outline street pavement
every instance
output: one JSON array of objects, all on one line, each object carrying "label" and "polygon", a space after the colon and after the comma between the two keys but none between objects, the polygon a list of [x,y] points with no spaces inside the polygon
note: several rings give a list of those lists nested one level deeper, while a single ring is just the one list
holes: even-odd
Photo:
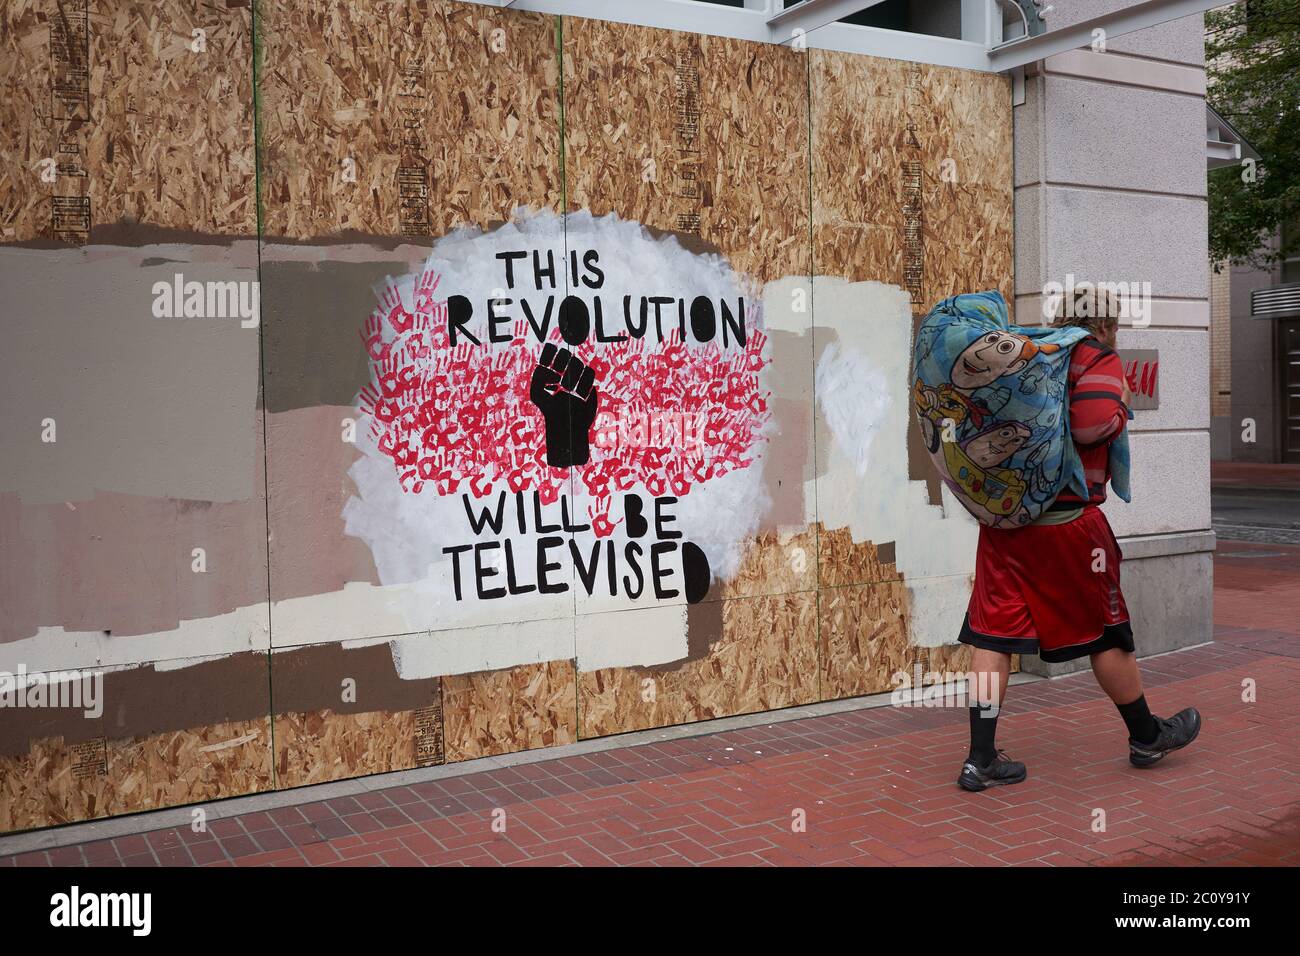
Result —
[{"label": "street pavement", "polygon": [[1213,531],[1222,539],[1300,545],[1300,465],[1286,465],[1215,462],[1212,466],[1211,503]]}]

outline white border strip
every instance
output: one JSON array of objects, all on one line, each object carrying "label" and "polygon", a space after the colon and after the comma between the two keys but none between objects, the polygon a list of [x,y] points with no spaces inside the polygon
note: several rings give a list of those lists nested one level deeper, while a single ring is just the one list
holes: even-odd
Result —
[{"label": "white border strip", "polygon": [[[790,43],[793,39],[790,25],[769,24],[769,14],[762,9],[727,7],[695,0],[641,0],[613,3],[608,0],[512,0],[507,8],[547,14],[579,17],[767,43]],[[981,43],[833,22],[802,35],[808,48],[871,55],[907,61],[993,72],[985,45]],[[490,0],[463,0],[498,7],[508,5]]]}]

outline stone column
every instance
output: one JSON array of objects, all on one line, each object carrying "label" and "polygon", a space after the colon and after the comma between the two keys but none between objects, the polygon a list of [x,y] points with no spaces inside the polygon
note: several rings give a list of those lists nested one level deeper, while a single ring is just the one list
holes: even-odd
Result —
[{"label": "stone column", "polygon": [[[1159,350],[1159,409],[1139,411],[1130,426],[1133,461],[1133,503],[1111,498],[1104,507],[1124,551],[1123,583],[1139,654],[1145,656],[1212,640],[1212,534],[1210,530],[1209,285],[1207,250],[1205,83],[1202,18],[1199,14],[1055,56],[1027,68],[1023,102],[1015,107],[1016,314],[1019,324],[1042,323],[1044,285],[1080,281],[1150,283],[1149,325],[1124,319],[1119,348]],[[1047,20],[1050,30],[1122,7],[1127,0],[1058,0]],[[1032,673],[1057,674],[1087,667],[1087,660],[1049,666],[1034,657],[1023,664]]]}]

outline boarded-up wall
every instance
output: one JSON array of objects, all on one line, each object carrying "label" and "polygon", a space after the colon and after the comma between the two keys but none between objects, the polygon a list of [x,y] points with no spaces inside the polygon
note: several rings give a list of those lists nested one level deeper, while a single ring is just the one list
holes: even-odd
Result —
[{"label": "boarded-up wall", "polygon": [[[4,8],[2,75],[17,92],[0,126],[0,272],[17,308],[6,313],[0,468],[0,671],[107,670],[101,712],[0,709],[0,830],[11,830],[573,742],[577,739],[890,690],[897,671],[961,669],[954,640],[970,579],[974,525],[940,490],[908,430],[906,369],[915,317],[941,295],[1011,285],[1010,101],[1005,80],[960,71],[439,0],[261,0],[258,5],[21,0]],[[561,348],[575,356],[571,383],[544,385]]]}]

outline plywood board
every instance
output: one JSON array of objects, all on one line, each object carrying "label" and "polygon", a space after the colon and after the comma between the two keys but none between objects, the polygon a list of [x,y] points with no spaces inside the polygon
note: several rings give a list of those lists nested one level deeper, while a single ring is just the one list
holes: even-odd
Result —
[{"label": "plywood board", "polygon": [[784,534],[765,531],[757,535],[749,545],[735,574],[723,583],[721,593],[722,599],[808,591],[815,588],[817,567],[816,555],[817,539],[816,528],[810,527],[803,531]]},{"label": "plywood board", "polygon": [[465,223],[484,226],[508,220],[517,206],[558,208],[560,201],[558,70],[554,17],[446,0],[397,0],[365,4],[321,3],[314,0],[268,0],[259,6],[261,100],[264,236],[301,240],[347,233],[429,240]]},{"label": "plywood board", "polygon": [[818,639],[822,695],[826,700],[884,692],[893,688],[889,678],[898,671],[911,672],[914,650],[908,639],[907,618],[910,611],[906,588],[898,581],[821,590],[818,596]]},{"label": "plywood board", "polygon": [[817,539],[818,550],[819,582],[820,587],[838,587],[860,582],[876,582],[897,580],[899,576],[893,557],[894,545],[892,541],[879,547],[870,541],[855,542],[850,528],[841,527],[830,530],[822,530]]},{"label": "plywood board", "polygon": [[[7,291],[6,348],[0,355],[0,401],[11,413],[0,426],[0,538],[0,602],[8,609],[0,626],[0,668],[11,653],[34,669],[183,659],[266,647],[266,539],[256,309],[256,242],[238,240],[214,245],[97,245],[90,248],[0,247],[0,282]],[[192,288],[204,315],[175,314],[177,288]],[[251,320],[241,319],[239,302],[250,306]]]},{"label": "plywood board", "polygon": [[[817,624],[816,596],[811,592],[723,600],[694,607],[691,627],[702,653],[679,664],[661,667],[604,669],[579,674],[579,704],[582,738],[678,724],[811,703],[818,699],[816,630]],[[648,613],[634,610],[616,613],[613,617]]]},{"label": "plywood board", "polygon": [[95,738],[71,745],[61,737],[33,739],[26,754],[0,757],[0,832],[43,827],[255,793],[272,788],[270,718],[264,717],[172,732],[125,738]]},{"label": "plywood board", "polygon": [[[130,683],[125,725],[98,735],[34,722],[0,756],[0,831],[569,743],[583,738],[890,690],[896,670],[960,668],[969,652],[948,644],[935,595],[957,595],[972,538],[926,475],[909,467],[905,370],[912,322],[937,297],[976,288],[1011,290],[1010,92],[1003,77],[439,0],[367,3],[264,0],[254,70],[250,7],[70,0],[58,24],[39,3],[16,0],[2,14],[0,82],[18,91],[0,128],[0,241],[16,274],[45,256],[44,304],[68,330],[60,360],[111,400],[54,410],[73,426],[41,460],[29,455],[0,500],[5,540],[55,540],[34,566],[75,567],[76,594],[20,607],[0,641],[59,626],[125,641],[175,633],[163,694]],[[611,409],[654,379],[648,403],[670,408],[693,388],[711,388],[753,427],[720,497],[700,494],[712,479],[678,468],[632,476],[559,465],[576,519],[604,517],[608,485],[637,480],[676,512],[682,539],[708,552],[708,590],[664,596],[578,594],[576,565],[555,600],[460,602],[448,575],[430,574],[449,516],[401,490],[396,458],[366,471],[367,453],[344,437],[365,392],[398,373],[369,349],[373,321],[393,323],[392,287],[443,319],[451,294],[495,302],[495,254],[514,245],[566,259],[599,250],[611,287],[653,294],[735,293],[754,348],[686,342],[686,332],[623,364],[611,339],[574,345]],[[159,325],[131,296],[181,255],[186,272],[263,283],[261,332]],[[108,529],[117,551],[172,555],[209,536],[207,578],[117,562],[102,574],[65,557]],[[78,368],[95,330],[71,323],[58,287],[111,313],[96,360],[115,383],[167,393],[168,403],[132,402]],[[525,395],[544,343],[516,314],[498,358]],[[59,368],[28,361],[48,352],[48,327],[23,331],[13,382],[57,381]],[[622,510],[603,531],[565,529],[560,538],[625,549],[641,516]],[[145,607],[110,584],[135,574],[166,581],[174,595]],[[435,384],[467,408],[484,382],[453,361]],[[252,75],[258,76],[262,243],[232,241],[256,233]],[[149,444],[200,433],[224,458],[210,463]],[[507,453],[534,454],[547,424],[537,402],[518,408],[533,430]],[[234,635],[243,643],[208,647],[217,659],[190,666],[198,642]],[[696,380],[666,371],[682,362],[717,361]],[[586,292],[578,266],[560,279],[558,295]],[[444,287],[420,286],[435,251]],[[15,571],[10,595],[44,586]],[[339,700],[340,683],[352,678],[360,696]],[[223,378],[206,392],[193,381],[207,372]],[[680,548],[670,521],[653,533]],[[380,639],[345,652],[339,640]]]},{"label": "plywood board", "polygon": [[397,671],[390,647],[385,642],[344,647],[338,644],[312,645],[275,651],[271,656],[271,696],[274,719],[276,787],[290,787],[442,763],[443,759],[442,693],[439,678],[403,679]]},{"label": "plywood board", "polygon": [[57,5],[39,0],[15,0],[0,10],[0,85],[8,91],[0,120],[0,242],[80,244],[165,235],[182,242],[205,236],[254,236],[256,227],[250,6],[234,4],[198,4],[185,0],[68,0]]},{"label": "plywood board", "polygon": [[0,665],[0,690],[6,695],[6,706],[0,708],[0,830],[48,825],[244,794],[273,787],[266,651],[196,659],[177,659],[131,666],[73,668],[70,663],[49,672],[4,660]]},{"label": "plywood board", "polygon": [[1003,76],[816,49],[809,54],[812,133],[813,248],[816,274],[889,282],[910,291],[915,314],[921,314],[942,297],[962,292],[996,289],[1012,300],[1012,157],[1009,80]]},{"label": "plywood board", "polygon": [[339,714],[328,710],[275,715],[275,763],[277,788],[284,788],[309,785],[391,771],[411,769],[420,765],[417,759],[417,713],[412,711]]},{"label": "plywood board", "polygon": [[578,737],[576,724],[575,671],[572,661],[551,661],[545,663],[489,672],[449,676],[442,680],[446,735],[446,760],[452,762],[576,742]]},{"label": "plywood board", "polygon": [[837,590],[820,592],[823,691],[830,697],[884,691],[894,670],[949,656],[961,619],[959,586],[972,572],[976,527],[955,501],[946,500],[921,448],[906,398],[913,326],[936,300],[958,292],[997,289],[1010,299],[1012,288],[1012,161],[1009,87],[1004,77],[821,50],[810,52],[812,239],[814,254],[814,335],[818,377],[818,514],[824,531],[819,540],[819,583]]},{"label": "plywood board", "polygon": [[763,281],[808,273],[807,222],[808,213],[806,65],[804,55],[787,47],[570,17],[563,18],[564,37],[567,208],[586,210],[597,216],[611,212],[719,251],[736,269]]},{"label": "plywood board", "polygon": [[[640,271],[643,294],[688,297],[704,284],[697,267],[714,257],[755,305],[753,327],[766,341],[753,356],[765,436],[745,452],[754,463],[727,476],[729,495],[705,480],[677,495],[683,537],[702,548],[714,582],[700,602],[665,615],[639,601],[577,600],[582,736],[762,709],[765,701],[795,702],[815,693],[812,632],[798,633],[817,574],[811,502],[805,493],[813,471],[811,402],[812,364],[807,278],[809,274],[806,61],[800,53],[778,46],[566,17],[563,21],[566,205],[571,223],[608,215],[642,225],[656,238],[671,236],[684,252],[680,266],[660,273],[649,256]],[[645,631],[646,642],[672,633],[677,648],[646,669],[603,666],[599,646]],[[693,384],[686,382],[643,396],[648,405],[672,406]],[[682,333],[687,365],[704,360],[705,348]],[[647,673],[664,683],[654,703],[641,698]],[[566,231],[568,249],[582,253],[582,226]],[[579,500],[588,501],[581,477],[574,487]]]}]

